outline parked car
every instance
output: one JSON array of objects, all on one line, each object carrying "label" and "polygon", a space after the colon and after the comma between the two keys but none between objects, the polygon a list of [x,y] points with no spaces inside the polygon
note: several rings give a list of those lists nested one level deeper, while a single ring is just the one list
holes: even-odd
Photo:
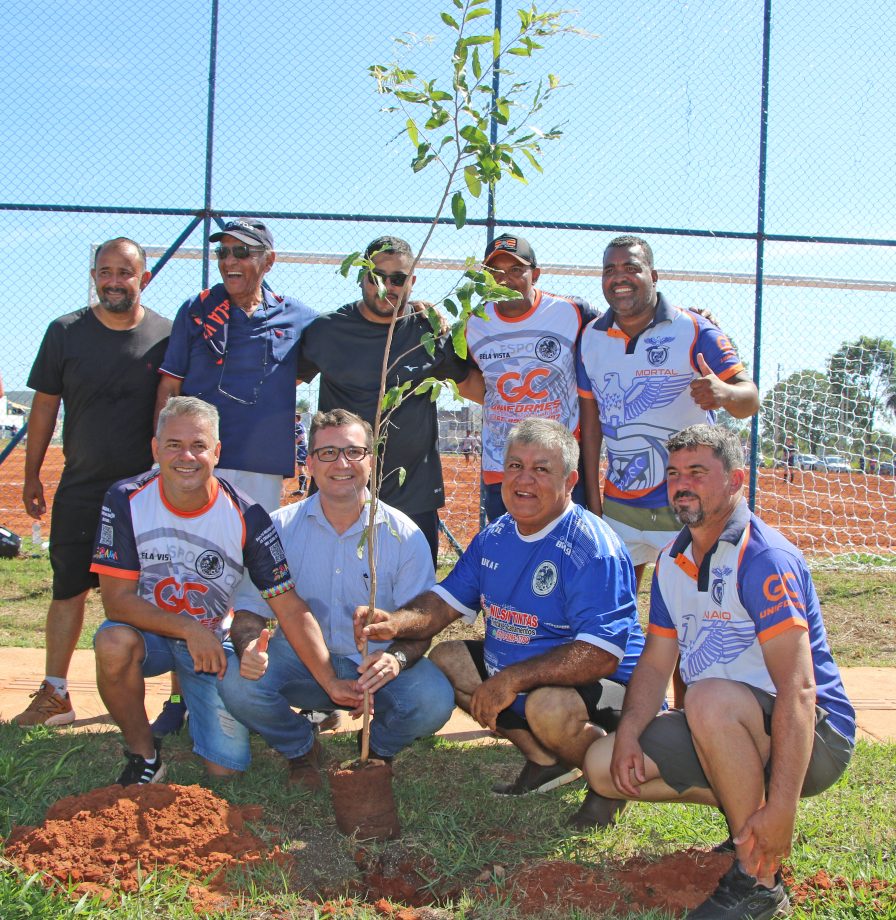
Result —
[{"label": "parked car", "polygon": [[849,473],[856,472],[844,457],[836,455],[828,455],[821,460],[821,467],[824,471],[834,473]]},{"label": "parked car", "polygon": [[800,453],[796,455],[796,467],[802,470],[823,470],[824,467],[820,458],[813,454],[804,454]]}]

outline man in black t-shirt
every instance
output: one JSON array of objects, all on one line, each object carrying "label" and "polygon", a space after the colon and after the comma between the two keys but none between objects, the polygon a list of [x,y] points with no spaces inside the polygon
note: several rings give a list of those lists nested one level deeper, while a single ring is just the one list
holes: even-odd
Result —
[{"label": "man in black t-shirt", "polygon": [[65,464],[53,502],[50,532],[50,559],[53,572],[53,593],[46,624],[46,676],[27,709],[13,720],[19,725],[66,725],[76,718],[67,690],[67,671],[82,628],[87,591],[99,583],[90,570],[93,547],[103,496],[113,482],[149,469],[153,461],[150,446],[158,374],[172,323],[141,304],[139,295],[150,279],[143,248],[128,238],[115,238],[98,247],[92,274],[100,303],[55,319],[48,327],[27,383],[35,392],[28,424],[23,497],[26,512],[39,521],[47,510],[40,473],[55,428],[60,404],[64,402],[63,449]]},{"label": "man in black t-shirt", "polygon": [[[399,314],[390,348],[390,362],[395,364],[388,376],[387,388],[411,381],[414,385],[430,377],[456,380],[464,397],[476,399],[477,383],[481,393],[480,374],[456,356],[447,335],[438,340],[432,357],[419,342],[430,327],[426,317],[408,306],[415,277],[410,274],[414,256],[407,241],[386,235],[371,242],[364,253],[376,266],[360,280],[362,299],[318,318],[305,330],[297,375],[306,382],[321,374],[318,410],[349,409],[373,425],[389,325],[397,303]],[[438,544],[438,509],[444,505],[444,486],[438,447],[437,408],[428,395],[406,397],[390,419],[383,461],[382,500],[406,513],[426,535],[435,561]],[[399,469],[406,470],[403,484],[400,480]]]}]

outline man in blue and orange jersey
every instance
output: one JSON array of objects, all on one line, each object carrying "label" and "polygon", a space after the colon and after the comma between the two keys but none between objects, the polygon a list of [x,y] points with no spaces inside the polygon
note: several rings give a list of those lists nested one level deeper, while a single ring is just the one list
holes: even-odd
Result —
[{"label": "man in blue and orange jersey", "polygon": [[[589,509],[602,516],[624,541],[634,562],[639,583],[644,569],[680,529],[666,497],[666,440],[678,429],[701,422],[714,423],[716,410],[725,409],[736,418],[748,418],[759,409],[758,389],[749,378],[729,339],[709,320],[693,311],[673,307],[658,291],[652,248],[641,237],[623,236],[612,240],[604,252],[602,290],[610,309],[583,330],[577,364],[586,493]],[[602,441],[607,441],[608,465],[601,498],[599,468]]]}]

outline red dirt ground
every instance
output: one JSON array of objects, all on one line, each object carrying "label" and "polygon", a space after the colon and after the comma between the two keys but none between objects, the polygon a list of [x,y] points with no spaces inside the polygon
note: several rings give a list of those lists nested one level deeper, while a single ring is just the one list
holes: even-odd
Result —
[{"label": "red dirt ground", "polygon": [[[147,785],[125,787],[107,786],[80,796],[64,798],[51,807],[39,828],[15,827],[6,843],[5,856],[27,874],[46,872],[46,883],[71,884],[70,893],[74,899],[88,892],[109,899],[137,889],[143,872],[170,867],[191,880],[188,891],[198,913],[225,911],[238,894],[227,889],[223,876],[227,869],[273,860],[283,865],[289,860],[276,846],[271,850],[245,827],[245,822],[262,819],[261,806],[236,807],[200,786]],[[507,894],[523,915],[549,915],[554,908],[577,908],[596,917],[610,910],[636,912],[659,907],[676,914],[702,903],[731,864],[731,856],[692,848],[653,860],[635,856],[612,872],[564,861],[539,861],[526,864],[508,874],[502,866],[487,866],[473,884],[480,899]],[[395,843],[374,851],[358,848],[354,857],[364,879],[358,890],[380,914],[402,920],[423,920],[434,913],[426,908],[432,898],[457,898],[461,891],[457,883],[451,888],[431,884],[438,867]],[[831,892],[849,891],[849,883],[821,872],[798,884],[787,878],[795,903],[810,903]],[[882,904],[892,904],[896,895],[896,885],[875,880],[854,882]],[[337,905],[327,902],[316,907],[321,917],[337,911]],[[340,902],[339,913],[352,913],[352,902]]]},{"label": "red dirt ground", "polygon": [[[768,523],[778,528],[808,556],[821,557],[851,552],[864,552],[885,555],[896,555],[896,478],[873,475],[830,474],[797,471],[795,483],[785,483],[778,471],[760,470],[758,481],[757,513]],[[466,547],[479,528],[479,463],[466,464],[462,456],[447,454],[442,457],[446,490],[446,506],[441,513],[444,522],[462,548]],[[30,538],[33,521],[25,514],[21,500],[25,448],[19,447],[0,466],[0,523],[25,538]],[[54,445],[49,449],[43,472],[45,493],[50,507],[62,466],[61,448]],[[443,535],[440,552],[450,559],[454,553]],[[297,487],[295,480],[286,480],[286,502],[296,501],[288,493]],[[42,524],[43,540],[49,535],[49,507]]]}]

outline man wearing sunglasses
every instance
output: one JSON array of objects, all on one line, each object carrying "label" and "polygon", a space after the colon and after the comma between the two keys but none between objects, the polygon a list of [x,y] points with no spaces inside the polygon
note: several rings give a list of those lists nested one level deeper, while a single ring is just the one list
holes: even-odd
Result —
[{"label": "man wearing sunglasses", "polygon": [[[345,407],[372,424],[376,413],[383,360],[392,316],[398,314],[390,349],[391,367],[387,387],[420,382],[430,377],[457,381],[462,396],[474,398],[478,373],[456,357],[448,336],[440,338],[431,357],[421,344],[421,337],[431,329],[425,316],[415,310],[409,300],[417,276],[412,275],[413,254],[406,240],[386,235],[372,241],[364,251],[375,267],[360,278],[361,299],[317,319],[304,334],[298,376],[306,382],[321,374],[319,408],[322,412]],[[407,514],[425,534],[435,561],[438,545],[438,509],[444,505],[444,485],[438,447],[438,423],[436,406],[427,395],[406,397],[390,419],[383,461],[382,499]],[[403,467],[406,477],[398,475]]]},{"label": "man wearing sunglasses", "polygon": [[[355,414],[341,409],[317,413],[312,421],[307,466],[319,490],[304,502],[280,508],[271,515],[299,592],[320,624],[337,676],[375,694],[371,745],[374,756],[388,761],[417,738],[433,734],[447,721],[454,706],[454,692],[444,675],[423,654],[429,642],[411,641],[373,643],[363,660],[355,644],[353,622],[355,607],[369,603],[370,566],[366,539],[359,557],[367,521],[368,480],[371,472],[372,434],[370,426]],[[310,722],[290,707],[321,711],[339,708],[300,659],[280,629],[269,640],[265,622],[270,614],[260,592],[244,582],[234,599],[235,616],[230,636],[241,661],[240,670],[229,669],[219,689],[226,706],[239,721],[259,734],[289,761],[290,781],[311,788],[320,788],[321,749]],[[434,584],[434,571],[425,537],[404,514],[380,502],[376,522],[377,603],[402,604]]]},{"label": "man wearing sunglasses", "polygon": [[160,411],[171,395],[194,395],[216,406],[220,414],[222,453],[218,474],[270,511],[279,506],[283,478],[292,476],[295,468],[295,447],[293,433],[297,357],[302,333],[317,313],[296,299],[276,294],[262,285],[276,258],[272,234],[260,219],[242,218],[228,222],[221,231],[208,237],[219,246],[215,251],[222,282],[188,300],[179,310],[161,371],[156,411]]}]

